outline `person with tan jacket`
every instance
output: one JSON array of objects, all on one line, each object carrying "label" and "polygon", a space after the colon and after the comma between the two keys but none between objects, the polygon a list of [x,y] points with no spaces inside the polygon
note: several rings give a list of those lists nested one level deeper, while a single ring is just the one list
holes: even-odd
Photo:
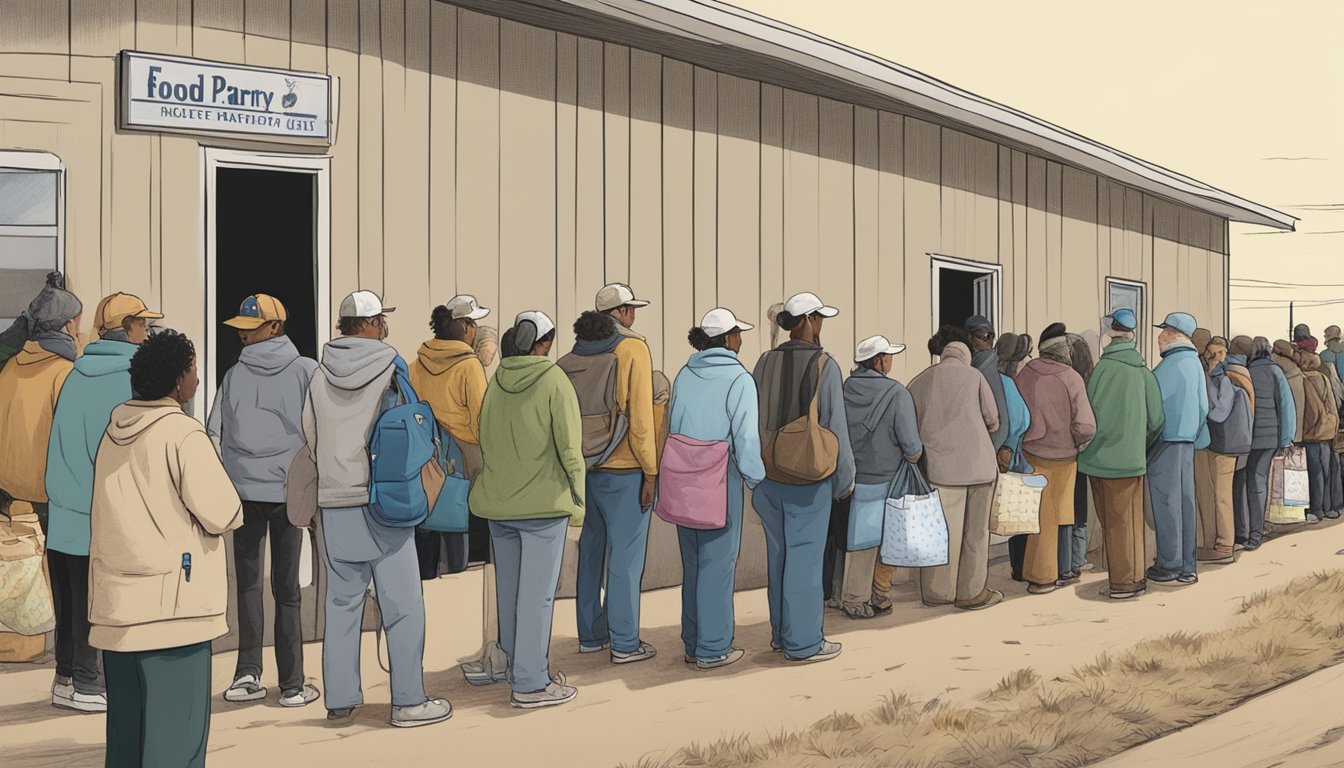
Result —
[{"label": "person with tan jacket", "polygon": [[243,525],[242,503],[205,429],[182,409],[199,387],[194,347],[184,335],[165,334],[145,340],[131,360],[132,400],[115,408],[96,456],[91,520],[89,616],[91,645],[103,650],[107,690],[106,766],[204,766],[210,717],[211,641],[227,633],[228,580],[223,534]]},{"label": "person with tan jacket", "polygon": [[1333,391],[1327,376],[1323,373],[1319,356],[1313,352],[1298,350],[1296,359],[1303,373],[1305,411],[1303,425],[1302,440],[1306,449],[1309,480],[1309,506],[1306,514],[1308,522],[1318,522],[1329,513],[1329,475],[1331,447],[1339,428],[1339,416],[1334,406]]}]

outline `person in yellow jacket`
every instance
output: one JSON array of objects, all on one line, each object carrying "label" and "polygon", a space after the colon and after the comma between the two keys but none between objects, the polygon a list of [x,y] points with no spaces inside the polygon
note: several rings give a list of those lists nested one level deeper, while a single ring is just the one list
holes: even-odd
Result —
[{"label": "person in yellow jacket", "polygon": [[616,358],[615,400],[628,422],[628,430],[605,461],[590,468],[587,478],[585,523],[579,541],[576,606],[580,653],[596,653],[610,648],[611,660],[619,665],[653,659],[657,650],[640,640],[639,623],[640,595],[650,518],[658,472],[658,439],[662,418],[655,412],[652,358],[646,341],[632,330],[637,310],[650,304],[637,298],[628,284],[610,284],[600,290],[595,299],[595,312],[584,314],[575,325],[577,341],[573,352],[579,355],[611,352]]},{"label": "person in yellow jacket", "polygon": [[148,338],[133,355],[130,372],[133,399],[114,408],[95,460],[91,521],[89,617],[91,645],[102,650],[107,689],[106,765],[113,768],[148,765],[205,766],[211,703],[211,640],[227,633],[228,581],[224,534],[243,525],[242,503],[204,427],[182,410],[199,387],[194,347],[186,337],[172,332]]}]

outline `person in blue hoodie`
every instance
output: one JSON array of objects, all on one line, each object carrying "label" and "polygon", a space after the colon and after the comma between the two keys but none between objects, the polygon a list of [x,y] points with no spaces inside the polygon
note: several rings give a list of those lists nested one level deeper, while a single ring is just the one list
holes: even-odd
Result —
[{"label": "person in blue hoodie", "polygon": [[238,332],[243,348],[236,365],[227,370],[208,416],[207,430],[243,503],[243,526],[233,534],[233,555],[237,585],[238,654],[234,682],[224,694],[225,701],[240,702],[264,699],[268,693],[261,683],[264,620],[262,596],[264,549],[269,531],[271,555],[271,590],[275,598],[274,649],[281,692],[280,705],[299,708],[318,699],[319,691],[305,682],[301,628],[300,563],[304,532],[290,524],[285,507],[287,473],[304,440],[301,426],[304,401],[318,362],[302,356],[285,332],[286,309],[277,298],[259,293],[243,300],[237,316],[223,323]]},{"label": "person in blue hoodie", "polygon": [[1157,547],[1156,563],[1147,571],[1147,578],[1159,583],[1178,582],[1183,585],[1196,584],[1197,522],[1194,471],[1195,451],[1209,446],[1207,422],[1210,407],[1205,372],[1191,338],[1198,325],[1189,313],[1170,313],[1157,328],[1162,329],[1158,341],[1162,360],[1154,371],[1162,397],[1165,421],[1160,438],[1150,449],[1148,460],[1149,491],[1153,513]]},{"label": "person in blue hoodie", "polygon": [[101,300],[93,321],[100,338],[86,347],[63,385],[55,408],[47,456],[45,483],[49,504],[48,554],[58,553],[65,567],[52,570],[53,585],[68,597],[57,627],[58,678],[53,686],[54,705],[86,712],[106,711],[105,685],[100,668],[100,652],[89,644],[88,591],[90,521],[93,493],[94,459],[114,408],[132,398],[130,368],[132,356],[149,335],[148,322],[164,316],[151,311],[137,296],[117,292]]},{"label": "person in blue hoodie", "polygon": [[728,309],[716,308],[705,315],[700,325],[691,329],[687,339],[696,351],[675,379],[669,407],[669,433],[700,441],[727,441],[729,448],[726,526],[712,531],[677,526],[683,569],[682,600],[682,635],[686,663],[701,669],[716,669],[739,661],[745,652],[733,646],[735,573],[742,535],[744,498],[743,483],[753,490],[765,477],[758,432],[757,388],[754,380],[738,359],[743,333],[755,327],[740,321]]}]

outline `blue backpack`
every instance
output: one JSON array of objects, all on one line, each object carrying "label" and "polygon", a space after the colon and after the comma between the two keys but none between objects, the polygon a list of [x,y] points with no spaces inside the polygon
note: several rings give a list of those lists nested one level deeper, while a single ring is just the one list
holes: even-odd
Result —
[{"label": "blue backpack", "polygon": [[429,501],[424,488],[421,475],[423,467],[434,458],[436,449],[437,423],[428,403],[420,401],[406,376],[398,369],[394,375],[398,403],[384,410],[375,423],[369,445],[371,474],[370,491],[370,511],[379,523],[392,527],[415,527],[428,516]]}]

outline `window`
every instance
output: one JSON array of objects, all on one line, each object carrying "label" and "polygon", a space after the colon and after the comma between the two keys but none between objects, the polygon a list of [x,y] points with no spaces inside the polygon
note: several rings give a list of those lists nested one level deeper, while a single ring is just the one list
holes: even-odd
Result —
[{"label": "window", "polygon": [[49,273],[63,268],[63,173],[59,159],[49,154],[25,152],[0,152],[0,330],[7,328],[41,290]]},{"label": "window", "polygon": [[1134,312],[1138,320],[1136,332],[1137,345],[1140,352],[1144,352],[1147,335],[1148,319],[1146,313],[1146,285],[1140,282],[1116,278],[1106,277],[1107,299],[1106,311],[1108,318],[1103,321],[1103,334],[1109,327],[1109,315],[1119,309],[1126,308]]}]

